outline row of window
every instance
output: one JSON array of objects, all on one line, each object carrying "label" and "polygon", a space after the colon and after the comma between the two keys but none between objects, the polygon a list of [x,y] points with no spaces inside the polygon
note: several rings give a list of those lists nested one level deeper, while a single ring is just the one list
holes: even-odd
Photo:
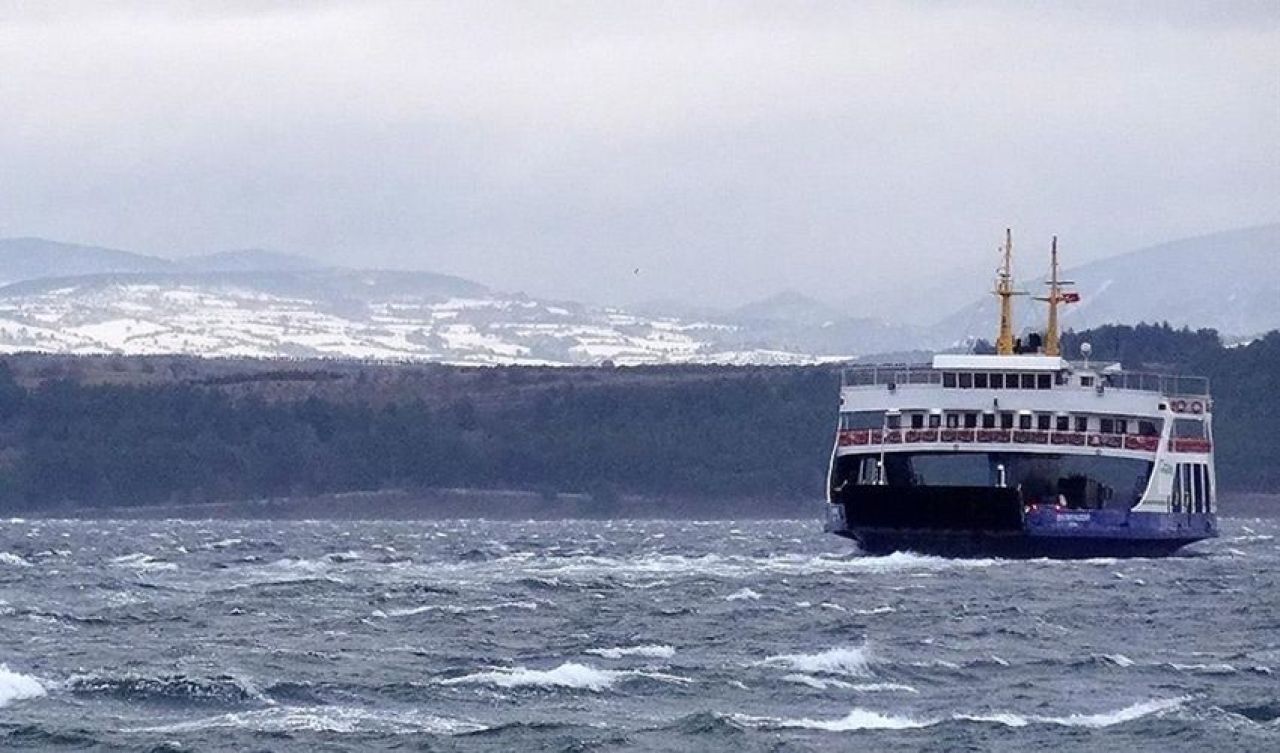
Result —
[{"label": "row of window", "polygon": [[[1037,389],[1044,390],[1051,389],[1055,382],[1060,385],[1066,384],[1068,377],[1064,371],[1055,375],[1048,373],[1002,373],[980,372],[943,372],[942,381],[943,388],[974,389],[1021,389],[1026,390]],[[1081,385],[1087,387],[1093,384],[1093,376],[1081,377]]]},{"label": "row of window", "polygon": [[1171,500],[1171,508],[1173,512],[1205,513],[1211,512],[1213,495],[1211,474],[1207,465],[1200,463],[1178,463],[1175,468],[1175,474]]},{"label": "row of window", "polygon": [[875,411],[841,413],[840,429],[844,430],[867,429],[890,429],[959,428],[1010,429],[1111,434],[1159,437],[1160,423],[1152,419],[1107,417],[1006,411],[1000,412],[912,412],[887,414]]}]

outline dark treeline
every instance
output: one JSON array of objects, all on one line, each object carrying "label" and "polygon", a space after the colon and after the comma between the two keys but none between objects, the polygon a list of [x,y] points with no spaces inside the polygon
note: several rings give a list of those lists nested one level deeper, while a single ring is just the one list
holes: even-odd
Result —
[{"label": "dark treeline", "polygon": [[[373,405],[372,401],[310,397],[298,400],[267,400],[253,394],[232,395],[206,384],[180,383],[142,386],[84,385],[60,379],[23,389],[7,368],[0,371],[0,503],[10,510],[73,503],[103,505],[190,502],[389,488],[440,487],[517,488],[545,493],[585,492],[604,502],[620,493],[809,497],[821,495],[824,457],[829,450],[838,378],[832,369],[759,369],[724,369],[723,378],[708,379],[707,370],[653,370],[650,379],[586,380],[581,370],[538,381],[532,394],[523,369],[495,370],[489,380],[510,380],[510,396],[490,384],[484,401],[463,395],[443,402],[434,395]],[[376,383],[376,377],[349,386],[355,392]]]},{"label": "dark treeline", "polygon": [[[0,507],[24,511],[66,505],[123,505],[197,502],[396,488],[455,487],[521,489],[544,493],[583,492],[605,502],[619,494],[819,499],[835,421],[838,368],[658,367],[647,369],[463,369],[432,367],[420,384],[404,379],[408,366],[374,365],[256,370],[240,378],[226,375],[227,363],[217,364],[219,377],[200,376],[198,363],[180,376],[121,385],[87,377],[98,365],[86,361],[29,363],[23,355],[0,367]],[[1280,411],[1280,332],[1239,347],[1223,348],[1214,332],[1141,326],[1105,328],[1065,337],[1065,350],[1073,356],[1084,339],[1093,345],[1093,358],[1206,375],[1213,379],[1220,482],[1227,490],[1280,490],[1280,443],[1272,436]],[[47,364],[75,364],[75,379]]]}]

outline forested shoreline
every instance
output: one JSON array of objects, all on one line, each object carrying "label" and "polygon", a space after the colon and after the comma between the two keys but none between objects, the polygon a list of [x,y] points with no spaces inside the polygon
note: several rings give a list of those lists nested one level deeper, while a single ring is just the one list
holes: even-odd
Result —
[{"label": "forested shoreline", "polygon": [[[839,367],[682,366],[619,368],[452,367],[439,365],[309,361],[287,362],[160,357],[16,355],[0,359],[0,508],[13,513],[67,508],[197,503],[386,490],[459,488],[521,490],[552,502],[562,495],[579,495],[604,512],[626,495],[672,498],[820,500],[835,420]],[[1213,380],[1220,484],[1225,491],[1280,491],[1280,447],[1271,428],[1280,415],[1280,332],[1228,349],[1213,332],[1143,326],[1103,328],[1066,337],[1068,354],[1088,339],[1095,359],[1119,359],[1129,366],[1201,374]]]}]

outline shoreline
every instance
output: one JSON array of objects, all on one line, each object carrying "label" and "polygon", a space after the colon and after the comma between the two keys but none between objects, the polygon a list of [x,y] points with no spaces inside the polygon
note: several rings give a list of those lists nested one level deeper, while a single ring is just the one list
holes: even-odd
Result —
[{"label": "shoreline", "polygon": [[[680,520],[703,521],[730,520],[821,520],[824,511],[820,499],[768,498],[660,497],[623,494],[601,498],[579,493],[554,494],[512,490],[452,489],[396,490],[352,492],[233,501],[156,505],[97,507],[61,506],[37,510],[9,511],[9,517],[28,519],[97,520],[275,520],[399,521],[480,519],[489,520]],[[1225,519],[1280,519],[1280,493],[1225,493],[1220,501],[1218,515]]]}]

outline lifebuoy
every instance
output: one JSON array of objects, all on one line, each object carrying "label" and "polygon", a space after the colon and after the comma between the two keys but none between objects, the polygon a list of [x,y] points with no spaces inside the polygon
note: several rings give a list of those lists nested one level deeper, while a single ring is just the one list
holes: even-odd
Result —
[{"label": "lifebuoy", "polygon": [[1204,406],[1202,402],[1198,401],[1193,401],[1190,406],[1190,409],[1193,414],[1201,414],[1204,410]]},{"label": "lifebuoy", "polygon": [[1187,406],[1186,401],[1182,400],[1176,400],[1171,402],[1171,408],[1174,412],[1181,413],[1186,412]]}]

